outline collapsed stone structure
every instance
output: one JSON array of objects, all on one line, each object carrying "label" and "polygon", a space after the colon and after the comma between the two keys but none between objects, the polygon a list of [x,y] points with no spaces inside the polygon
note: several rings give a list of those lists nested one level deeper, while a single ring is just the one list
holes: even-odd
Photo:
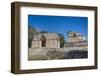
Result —
[{"label": "collapsed stone structure", "polygon": [[82,33],[76,32],[69,32],[67,36],[66,43],[65,42],[64,47],[71,50],[75,50],[76,48],[76,50],[83,49],[87,49],[88,44],[87,37],[86,36],[81,34]]}]

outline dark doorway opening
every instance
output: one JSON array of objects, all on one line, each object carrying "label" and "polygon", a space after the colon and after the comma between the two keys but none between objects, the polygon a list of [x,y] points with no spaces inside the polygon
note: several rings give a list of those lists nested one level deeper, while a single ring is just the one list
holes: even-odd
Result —
[{"label": "dark doorway opening", "polygon": [[46,47],[46,39],[42,34],[41,39],[41,45],[42,47]]},{"label": "dark doorway opening", "polygon": [[42,41],[42,47],[46,47],[46,41]]}]

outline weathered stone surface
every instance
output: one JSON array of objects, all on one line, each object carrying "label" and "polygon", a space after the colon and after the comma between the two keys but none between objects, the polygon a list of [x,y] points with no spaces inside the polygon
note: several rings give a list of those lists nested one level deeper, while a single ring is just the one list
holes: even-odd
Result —
[{"label": "weathered stone surface", "polygon": [[34,48],[39,48],[43,47],[50,48],[60,48],[60,44],[59,37],[56,33],[40,33],[35,35],[34,36],[32,42],[32,43],[31,47]]},{"label": "weathered stone surface", "polygon": [[[84,49],[84,50],[72,50],[72,49],[71,50],[70,49],[69,50],[65,48],[31,48],[29,49],[29,55],[28,55],[29,60],[67,59],[67,58],[73,58],[73,55],[75,55],[76,58],[76,55],[78,55],[78,57],[83,57],[83,56],[86,57],[86,56],[84,56],[85,54],[82,54],[82,56],[80,56],[81,55],[81,52],[87,51],[87,49]],[[70,53],[72,51],[73,53],[71,54]],[[78,51],[78,52],[75,51]],[[79,54],[76,53],[79,53]],[[72,55],[70,56],[70,55]],[[74,53],[75,53],[75,54]]]},{"label": "weathered stone surface", "polygon": [[86,37],[80,34],[82,33],[74,32],[70,32],[69,34],[68,32],[68,37],[66,41],[66,43],[65,43],[63,48],[60,48],[60,44],[59,37],[56,33],[46,33],[40,34],[42,33],[35,35],[34,34],[34,38],[32,42],[32,48],[29,48],[28,53],[28,59],[31,60],[42,60],[57,59],[69,59],[73,58],[71,59],[78,58],[87,58],[88,56],[88,50],[87,45],[88,47],[88,42],[86,38],[84,38]]}]

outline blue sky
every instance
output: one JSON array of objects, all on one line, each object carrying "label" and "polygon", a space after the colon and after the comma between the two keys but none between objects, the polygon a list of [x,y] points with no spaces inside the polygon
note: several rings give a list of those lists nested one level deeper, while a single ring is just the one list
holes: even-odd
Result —
[{"label": "blue sky", "polygon": [[35,28],[39,31],[44,31],[51,32],[60,33],[64,35],[66,38],[66,35],[67,31],[71,31],[83,33],[81,34],[86,35],[88,34],[88,18],[86,17],[81,17],[67,16],[54,16],[40,15],[28,15],[28,25],[29,25]]}]

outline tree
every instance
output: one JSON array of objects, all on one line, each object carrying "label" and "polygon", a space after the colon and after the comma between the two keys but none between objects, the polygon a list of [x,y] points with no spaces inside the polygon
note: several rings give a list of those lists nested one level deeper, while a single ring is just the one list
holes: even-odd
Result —
[{"label": "tree", "polygon": [[28,27],[28,47],[31,48],[32,41],[34,33],[35,34],[39,32],[35,29],[35,28],[30,25]]},{"label": "tree", "polygon": [[64,46],[65,41],[64,36],[63,34],[58,33],[59,38],[60,42],[60,48],[63,48]]},{"label": "tree", "polygon": [[46,31],[42,31],[39,33],[49,33]]}]

